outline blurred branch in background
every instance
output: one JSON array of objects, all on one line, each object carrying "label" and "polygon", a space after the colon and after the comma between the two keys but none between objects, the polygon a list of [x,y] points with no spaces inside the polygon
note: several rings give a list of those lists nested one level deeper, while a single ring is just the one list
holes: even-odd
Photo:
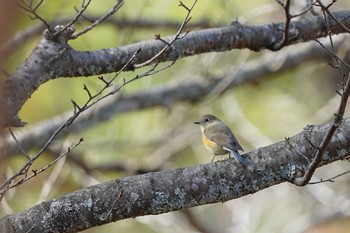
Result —
[{"label": "blurred branch in background", "polygon": [[[136,93],[124,94],[118,94],[105,100],[101,101],[99,105],[84,112],[76,119],[74,124],[67,128],[61,131],[58,137],[63,137],[68,134],[80,132],[112,118],[119,114],[158,106],[170,107],[173,103],[181,101],[190,102],[197,102],[210,93],[219,84],[224,80],[230,80],[226,90],[250,83],[256,84],[267,78],[272,74],[289,70],[307,62],[311,62],[321,60],[330,61],[331,55],[317,45],[311,43],[307,45],[300,45],[293,48],[280,51],[272,55],[268,54],[261,58],[248,62],[242,66],[239,73],[232,78],[232,73],[229,69],[223,77],[214,77],[208,80],[211,82],[198,80],[185,83],[166,85],[159,87],[151,88],[146,91],[137,91]],[[22,148],[27,151],[32,148],[41,147],[47,140],[55,129],[65,121],[72,113],[68,112],[63,114],[28,127],[26,131],[20,130],[15,132],[17,138],[20,143]],[[8,134],[0,143],[0,161],[8,157],[19,153],[19,149],[16,142]],[[342,45],[348,36],[340,36],[336,38],[334,43],[336,48]],[[328,43],[324,42],[325,47],[329,47]],[[235,66],[230,69],[235,70]]]}]

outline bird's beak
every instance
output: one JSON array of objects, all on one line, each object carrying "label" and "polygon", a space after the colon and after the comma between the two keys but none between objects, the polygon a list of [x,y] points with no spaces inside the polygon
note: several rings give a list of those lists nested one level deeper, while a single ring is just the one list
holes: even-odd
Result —
[{"label": "bird's beak", "polygon": [[200,122],[196,122],[198,121],[194,122],[194,124],[200,124]]}]

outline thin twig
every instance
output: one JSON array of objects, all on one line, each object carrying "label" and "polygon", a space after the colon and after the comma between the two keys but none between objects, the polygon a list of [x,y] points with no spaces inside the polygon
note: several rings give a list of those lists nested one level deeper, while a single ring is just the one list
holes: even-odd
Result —
[{"label": "thin twig", "polygon": [[335,179],[345,175],[349,173],[350,173],[350,170],[346,171],[330,178],[326,179],[321,179],[320,181],[310,182],[307,184],[317,184],[327,182],[334,182]]},{"label": "thin twig", "polygon": [[336,1],[332,1],[328,6],[326,6],[321,2],[323,1],[317,0],[316,0],[319,5],[322,9],[323,11],[327,12],[327,15],[334,20],[334,22],[344,29],[346,32],[350,33],[350,29],[347,27],[341,22],[331,13],[329,9]]},{"label": "thin twig", "polygon": [[89,1],[85,4],[85,0],[82,0],[82,4],[81,8],[77,13],[73,19],[63,27],[62,28],[62,29],[56,32],[51,36],[55,37],[56,36],[67,29],[67,28],[72,26],[72,25],[78,21],[78,20],[87,9],[91,2],[91,0],[87,0]]},{"label": "thin twig", "polygon": [[28,4],[24,1],[26,0],[21,0],[21,3],[18,4],[20,8],[21,8],[25,11],[33,15],[32,19],[39,19],[46,27],[49,31],[51,31],[51,27],[37,12],[37,11],[44,1],[45,0],[40,0],[33,8],[33,0]]},{"label": "thin twig", "polygon": [[187,35],[189,31],[185,32],[184,35],[181,35],[182,32],[185,26],[189,21],[191,19],[190,15],[193,9],[196,4],[197,0],[195,0],[190,8],[186,7],[180,0],[180,6],[186,9],[187,11],[187,13],[178,30],[173,39],[172,39],[168,42],[167,42],[162,39],[159,38],[161,38],[160,35],[156,35],[156,39],[163,41],[165,44],[164,48],[161,50],[154,56],[150,59],[140,64],[135,64],[134,66],[135,68],[139,68],[145,66],[146,66],[152,63],[157,59],[166,51],[167,51],[174,42],[182,38]]},{"label": "thin twig", "polygon": [[8,129],[12,137],[15,141],[21,152],[29,161],[31,159],[29,155],[25,152],[20,143],[17,139],[12,130],[11,127],[8,127]]},{"label": "thin twig", "polygon": [[95,21],[90,25],[83,30],[79,32],[72,35],[71,38],[71,39],[75,39],[91,30],[92,29],[96,26],[98,25],[109,17],[111,16],[121,8],[123,4],[123,0],[118,0],[118,2],[104,15],[97,20]]},{"label": "thin twig", "polygon": [[[344,59],[339,58],[337,54],[334,52],[334,49],[333,50],[333,51],[331,50],[328,48],[317,39],[315,37],[314,41],[318,43],[319,45],[330,53],[335,58],[340,62],[346,66],[350,67],[350,64],[345,61],[344,60]],[[332,43],[329,44],[334,48],[334,46],[334,44]],[[341,96],[342,95],[338,93],[338,92],[337,90],[336,92]]]},{"label": "thin twig", "polygon": [[285,18],[286,18],[284,31],[283,36],[281,40],[281,41],[276,44],[275,43],[274,49],[277,50],[278,50],[285,46],[288,41],[289,37],[289,30],[291,19],[293,18],[289,11],[290,11],[290,8],[291,0],[287,0],[285,4],[284,5],[281,1],[277,0],[276,2],[283,7],[285,14]]},{"label": "thin twig", "polygon": [[286,3],[281,2],[283,1],[277,0],[276,1],[277,3],[283,7],[285,15],[286,21],[285,19],[285,24],[283,36],[281,40],[273,45],[272,49],[275,51],[279,50],[285,46],[291,38],[290,26],[292,19],[300,16],[306,13],[311,10],[312,10],[312,5],[307,5],[306,8],[297,14],[291,14],[290,11],[292,1],[291,0],[287,0]]},{"label": "thin twig", "polygon": [[[3,185],[0,188],[0,201],[4,195],[8,190],[18,186],[23,183],[43,172],[45,171],[53,165],[62,158],[67,155],[70,151],[74,149],[78,146],[83,142],[83,138],[80,139],[80,140],[71,147],[67,148],[66,152],[65,152],[59,156],[54,160],[44,167],[39,170],[32,170],[33,173],[31,175],[27,175],[27,171],[25,177],[20,179],[14,183],[11,184],[11,183],[5,181]],[[13,180],[11,176],[10,180],[11,178],[10,182]],[[26,166],[27,169],[30,166]],[[24,168],[20,169],[23,170],[23,169]],[[30,165],[32,164],[31,162]],[[6,183],[6,188],[5,186]]]}]

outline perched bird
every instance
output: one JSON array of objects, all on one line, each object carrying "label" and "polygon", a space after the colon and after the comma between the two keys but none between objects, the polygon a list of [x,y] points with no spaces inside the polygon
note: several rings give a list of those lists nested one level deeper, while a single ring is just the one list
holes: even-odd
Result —
[{"label": "perched bird", "polygon": [[199,124],[201,129],[203,142],[208,151],[214,154],[212,161],[218,155],[223,155],[228,154],[232,157],[234,157],[237,162],[241,164],[246,164],[246,160],[240,155],[239,150],[243,151],[242,147],[237,140],[228,126],[216,117],[212,115],[208,114],[203,116],[198,122],[194,122],[195,124]]}]

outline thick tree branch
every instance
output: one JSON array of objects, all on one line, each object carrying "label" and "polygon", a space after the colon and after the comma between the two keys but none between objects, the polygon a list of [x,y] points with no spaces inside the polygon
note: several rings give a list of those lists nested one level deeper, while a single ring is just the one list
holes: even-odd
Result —
[{"label": "thick tree branch", "polygon": [[[179,23],[174,21],[170,21],[164,20],[160,21],[145,19],[109,18],[104,21],[105,24],[109,24],[114,26],[118,28],[129,29],[141,28],[148,29],[157,30],[157,28],[161,28],[178,29]],[[14,37],[3,45],[0,50],[0,55],[1,61],[9,56],[20,46],[30,39],[36,36],[40,35],[41,32],[45,30],[46,26],[40,23],[25,29],[16,33]],[[186,28],[207,28],[212,26],[208,19],[203,19],[197,22],[189,22],[186,26]],[[54,21],[49,22],[49,25],[63,25],[68,23],[73,19],[69,18],[62,18]],[[86,21],[91,22],[91,19],[101,18],[101,16],[91,15],[83,15],[86,17],[78,19],[78,23]]]},{"label": "thick tree branch", "polygon": [[[164,48],[164,41],[170,41],[173,37],[163,38],[163,41],[155,40],[144,41],[136,44],[115,48],[101,50],[90,52],[81,52],[73,50],[65,41],[56,40],[52,41],[49,37],[43,38],[26,61],[14,73],[0,85],[0,124],[0,128],[11,126],[17,127],[25,125],[18,117],[17,114],[23,105],[36,89],[43,83],[51,79],[59,77],[72,77],[93,75],[114,72],[120,70],[134,53],[141,48],[137,61],[129,66],[126,70],[133,70],[136,64],[141,64],[154,56]],[[164,53],[155,62],[173,61],[183,57],[209,52],[227,51],[232,49],[241,48],[248,48],[255,51],[263,49],[273,49],[275,43],[278,43],[283,37],[283,32],[280,31],[285,27],[283,23],[258,26],[248,26],[242,25],[236,22],[230,26],[203,30],[189,33],[186,37],[177,41]],[[328,32],[323,18],[319,16],[309,17],[311,18],[291,22],[289,26],[294,35],[293,40],[288,40],[288,45],[303,41],[307,41],[326,36]],[[350,23],[349,11],[345,11],[332,13],[335,18],[345,26],[349,27]],[[340,26],[335,22],[331,20],[329,28],[333,34],[338,34],[344,32],[344,28]],[[71,32],[71,28],[67,28]]]},{"label": "thick tree branch", "polygon": [[[230,79],[231,83],[226,90],[248,83],[258,83],[273,74],[287,70],[310,61],[324,60],[327,64],[331,58],[327,51],[321,48],[316,44],[310,44],[308,45],[298,45],[293,50],[276,52],[273,56],[265,56],[247,63],[241,67],[240,71],[235,77],[231,77],[232,72],[228,71],[226,76],[214,78],[209,84],[207,81],[194,81],[178,85],[170,85],[151,88],[146,91],[140,91],[133,93],[112,97],[103,101],[95,108],[89,109],[76,119],[74,124],[62,131],[58,136],[62,137],[70,133],[78,133],[103,121],[109,120],[116,115],[127,112],[158,106],[163,106],[167,107],[175,102],[184,101],[197,102],[203,99],[207,95],[219,84],[224,80]],[[36,147],[40,148],[60,125],[73,114],[71,111],[41,122],[26,129],[26,131],[16,131],[16,137],[25,151],[29,151],[31,148]],[[0,162],[9,156],[20,153],[17,143],[16,143],[10,135],[0,141]],[[336,50],[344,41],[345,37],[339,37],[334,39]],[[274,67],[276,63],[276,56],[279,64],[284,59],[277,71]],[[329,47],[329,42],[323,42],[324,46]]]},{"label": "thick tree branch", "polygon": [[[226,201],[259,191],[282,182],[302,176],[307,168],[307,156],[310,160],[316,149],[309,143],[309,139],[319,144],[328,130],[331,123],[318,126],[310,126],[304,131],[292,137],[287,141],[282,141],[264,148],[260,148],[244,155],[257,165],[258,170],[250,171],[239,165],[232,159],[173,170],[150,173],[119,179],[80,190],[50,201],[44,202],[20,213],[7,216],[0,220],[0,231],[10,233],[14,232],[18,233],[31,231],[36,232],[76,232],[96,226],[131,217],[159,214],[195,206]],[[348,157],[350,148],[350,118],[346,118],[339,127],[331,143],[325,150],[320,166]],[[299,155],[300,150],[304,156]]]}]

